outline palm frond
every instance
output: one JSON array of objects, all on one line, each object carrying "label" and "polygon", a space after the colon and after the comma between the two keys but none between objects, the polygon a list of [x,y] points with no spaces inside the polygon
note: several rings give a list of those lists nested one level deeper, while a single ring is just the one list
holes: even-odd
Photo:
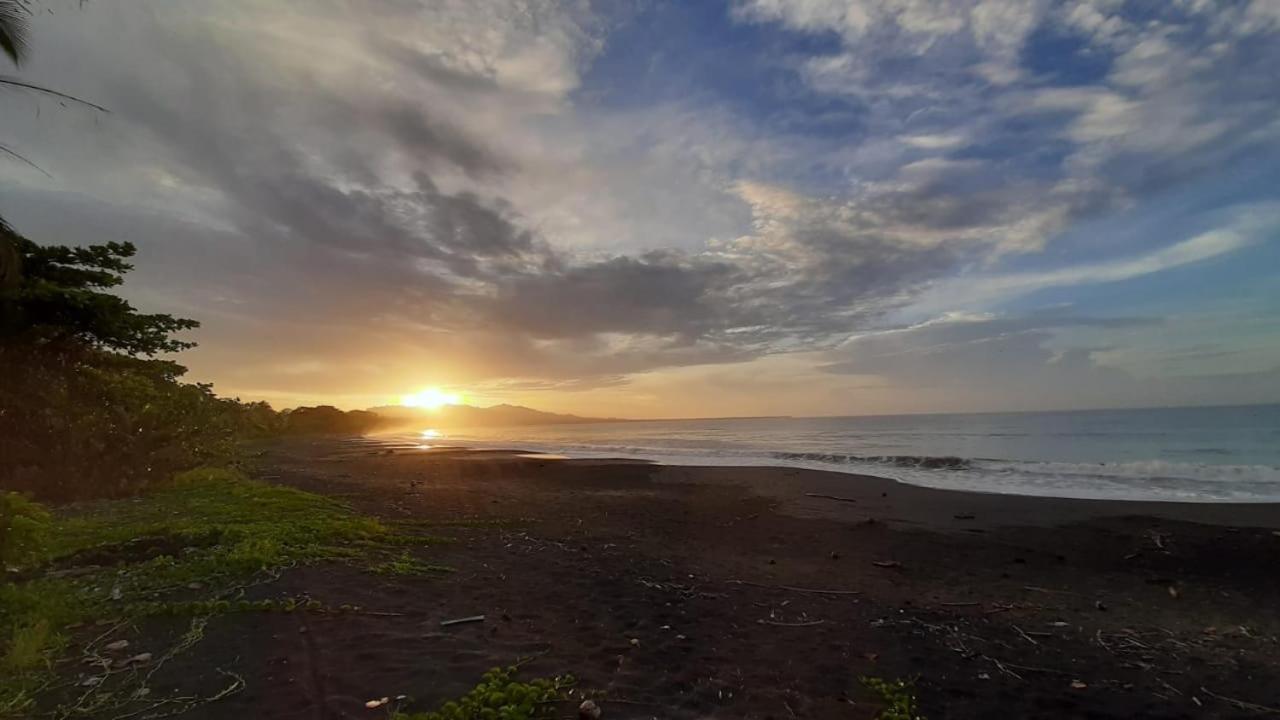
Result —
[{"label": "palm frond", "polygon": [[[0,154],[8,155],[10,157],[18,160],[40,172],[46,176],[52,178],[49,173],[29,159],[8,147],[0,143]],[[2,223],[3,219],[0,219],[0,223]]]},{"label": "palm frond", "polygon": [[110,113],[108,109],[93,102],[48,88],[23,81],[15,77],[0,74],[0,85],[12,86],[71,101],[86,106],[104,113]]},{"label": "palm frond", "polygon": [[28,21],[30,16],[29,9],[19,0],[0,0],[0,50],[16,65],[20,65],[26,54]]}]

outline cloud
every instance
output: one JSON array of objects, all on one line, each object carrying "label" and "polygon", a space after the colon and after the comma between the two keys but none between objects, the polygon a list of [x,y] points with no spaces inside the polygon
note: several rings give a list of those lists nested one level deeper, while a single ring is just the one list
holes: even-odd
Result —
[{"label": "cloud", "polygon": [[1224,212],[1227,218],[1222,226],[1141,255],[1098,262],[1071,265],[1045,270],[996,274],[977,274],[949,279],[935,285],[917,299],[914,308],[921,313],[938,312],[940,308],[956,306],[983,307],[1044,289],[1117,282],[1161,272],[1205,261],[1235,252],[1268,239],[1280,222],[1280,204],[1260,204],[1231,208]]},{"label": "cloud", "polygon": [[965,143],[964,135],[954,134],[922,134],[916,135],[904,136],[901,141],[913,147],[928,150],[944,150],[951,149],[961,146]]},{"label": "cloud", "polygon": [[[508,388],[614,386],[623,378],[664,368],[752,362],[766,357],[830,351],[907,306],[934,315],[979,309],[1038,289],[1123,281],[1251,248],[1277,220],[1264,212],[1158,249],[1115,246],[1080,260],[1062,232],[1230,167],[1230,159],[1276,141],[1271,71],[1278,22],[1263,4],[1239,2],[1217,12],[1190,1],[1147,11],[1107,2],[745,0],[734,5],[725,30],[818,36],[762,61],[787,81],[743,83],[712,66],[716,86],[648,103],[632,97],[629,70],[643,57],[609,57],[616,16],[582,1],[471,2],[271,3],[245,1],[88,9],[36,23],[41,54],[30,64],[31,80],[87,96],[113,110],[100,118],[5,107],[6,128],[58,178],[7,178],[5,212],[40,240],[137,239],[144,247],[136,295],[157,309],[178,310],[207,321],[192,367],[242,388],[278,393],[339,386],[370,394],[382,383],[423,374]],[[1003,335],[965,345],[1044,366],[1043,344],[1061,325],[1012,326],[982,325]],[[1048,37],[1065,48],[1057,66],[1039,61]],[[1086,356],[1063,355],[1055,367],[1089,367]]]},{"label": "cloud", "polygon": [[[1169,333],[1168,323],[1162,318],[1084,316],[1059,308],[1017,317],[990,315],[947,315],[910,326],[860,334],[826,355],[822,368],[828,373],[866,377],[882,383],[892,393],[899,393],[917,405],[935,410],[1012,410],[1144,406],[1203,403],[1207,397],[1223,402],[1248,403],[1275,396],[1270,386],[1280,372],[1275,366],[1261,371],[1232,371],[1173,377],[1135,374],[1109,362],[1110,346],[1066,345],[1062,333],[1087,331],[1117,340],[1135,332]],[[1169,359],[1185,355],[1174,352]]]},{"label": "cloud", "polygon": [[946,316],[912,326],[856,336],[828,355],[831,361],[822,368],[836,374],[875,376],[891,387],[926,393],[940,402],[960,402],[980,407],[1084,407],[1123,404],[1137,400],[1131,377],[1121,371],[1096,364],[1092,355],[1101,348],[1050,349],[1055,330],[1076,327],[1132,327],[1156,322],[1146,318],[1097,318],[1060,315],[1047,317],[1011,318],[992,316]]}]

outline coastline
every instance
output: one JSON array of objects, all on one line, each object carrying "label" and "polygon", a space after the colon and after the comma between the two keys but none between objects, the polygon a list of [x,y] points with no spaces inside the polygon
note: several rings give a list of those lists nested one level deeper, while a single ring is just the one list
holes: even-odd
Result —
[{"label": "coastline", "polygon": [[[1072,498],[1173,502],[1280,503],[1280,460],[1274,440],[1280,429],[1280,406],[1265,405],[1248,408],[1182,408],[1165,411],[1135,410],[832,418],[765,418],[638,422],[623,426],[615,424],[548,425],[513,428],[448,428],[426,430],[426,443],[444,442],[478,448],[516,447],[577,458],[639,458],[666,465],[708,467],[784,467],[886,477],[915,485],[950,490]],[[432,425],[423,419],[416,430],[375,435],[373,440],[422,444],[421,429]]]},{"label": "coastline", "polygon": [[[740,485],[758,494],[784,499],[780,510],[802,516],[828,517],[853,522],[875,518],[883,521],[935,530],[974,527],[1027,526],[1049,527],[1111,518],[1138,517],[1226,527],[1248,527],[1280,529],[1280,503],[1252,502],[1247,503],[1154,501],[1111,499],[1084,499],[932,488],[878,476],[782,467],[694,467],[659,465],[654,481]],[[846,498],[852,502],[812,497],[812,493]]]},{"label": "coastline", "polygon": [[[263,479],[329,495],[389,521],[424,524],[456,539],[429,554],[457,571],[445,578],[368,581],[343,568],[299,568],[280,581],[329,603],[353,602],[379,611],[376,617],[309,620],[303,637],[289,619],[267,619],[256,643],[228,641],[202,662],[242,656],[285,685],[251,690],[224,701],[219,712],[295,718],[303,707],[331,717],[376,717],[360,705],[366,698],[405,693],[425,707],[465,691],[486,668],[528,657],[532,674],[574,673],[583,687],[599,691],[608,718],[872,718],[880,707],[858,677],[913,678],[925,717],[1252,717],[1240,704],[1280,707],[1280,581],[1272,571],[1280,562],[1280,506],[1137,504],[1112,501],[1076,501],[935,491],[876,478],[770,468],[687,468],[602,460],[558,461],[496,451],[358,449],[332,438],[285,441],[266,448],[254,472]],[[440,630],[441,619],[486,615],[483,623]]]}]

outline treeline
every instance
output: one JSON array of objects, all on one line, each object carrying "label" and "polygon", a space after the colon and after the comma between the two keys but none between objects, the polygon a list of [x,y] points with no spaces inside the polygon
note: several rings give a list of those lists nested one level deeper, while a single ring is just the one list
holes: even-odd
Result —
[{"label": "treeline", "polygon": [[112,242],[85,247],[40,246],[0,221],[0,489],[26,492],[44,500],[125,495],[167,480],[177,471],[201,464],[226,462],[240,443],[279,434],[365,432],[377,424],[377,415],[320,407],[278,412],[265,403],[219,398],[207,384],[183,382],[184,366],[158,357],[192,347],[174,334],[199,326],[197,322],[164,314],[143,314],[109,291],[121,284],[135,250],[133,244]]},{"label": "treeline", "polygon": [[373,431],[385,425],[385,419],[375,413],[367,411],[343,411],[332,406],[323,405],[314,407],[302,407],[280,413],[279,433],[288,434],[358,434]]}]

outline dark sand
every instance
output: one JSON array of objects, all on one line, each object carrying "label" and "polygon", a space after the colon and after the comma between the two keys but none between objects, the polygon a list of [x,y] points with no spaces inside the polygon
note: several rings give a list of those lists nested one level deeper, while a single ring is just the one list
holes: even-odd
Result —
[{"label": "dark sand", "polygon": [[[1280,708],[1280,534],[1280,506],[1091,502],[933,491],[876,478],[774,468],[681,468],[622,462],[533,459],[500,452],[387,450],[359,441],[309,440],[275,445],[259,461],[258,477],[344,498],[361,510],[392,519],[520,521],[516,524],[440,528],[461,542],[414,551],[424,559],[459,569],[444,578],[380,578],[339,564],[294,569],[259,594],[306,593],[328,604],[353,603],[387,615],[245,615],[214,618],[199,656],[169,664],[152,684],[205,693],[227,684],[214,668],[235,669],[248,682],[245,691],[183,717],[306,718],[380,718],[386,711],[364,709],[367,699],[407,693],[422,710],[467,690],[487,668],[532,655],[528,675],[572,672],[583,688],[605,691],[604,718],[871,718],[879,707],[857,677],[915,678],[924,714],[930,718],[1221,718],[1266,716],[1265,707]],[[479,614],[486,621],[441,629],[440,620]]]}]

